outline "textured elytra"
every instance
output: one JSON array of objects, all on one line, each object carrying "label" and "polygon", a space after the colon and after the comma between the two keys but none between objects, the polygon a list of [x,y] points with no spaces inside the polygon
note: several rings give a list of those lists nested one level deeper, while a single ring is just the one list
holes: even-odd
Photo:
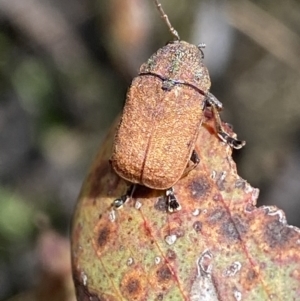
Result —
[{"label": "textured elytra", "polygon": [[123,178],[133,183],[137,183],[142,184],[148,187],[159,189],[166,189],[174,185],[182,175],[187,166],[196,141],[203,116],[202,106],[205,98],[192,88],[179,85],[174,86],[170,91],[166,91],[161,88],[162,83],[161,79],[151,76],[136,77],[129,91],[119,128],[115,140],[113,154],[111,159],[112,165],[116,172]]},{"label": "textured elytra", "polygon": [[210,86],[210,81],[207,69],[203,64],[200,50],[194,45],[176,41],[158,50],[146,63],[142,65],[140,71],[144,75],[140,75],[134,79],[128,93],[120,124],[115,139],[111,161],[113,168],[123,178],[133,183],[138,183],[154,189],[167,189],[174,185],[183,175],[191,156],[203,117],[203,106],[206,94]]},{"label": "textured elytra", "polygon": [[286,224],[283,212],[274,207],[255,207],[257,191],[237,175],[235,165],[231,158],[231,149],[219,141],[215,133],[213,120],[209,120],[201,127],[196,145],[201,160],[198,166],[174,186],[176,195],[182,206],[182,211],[168,214],[164,204],[162,192],[142,187],[138,187],[133,196],[121,209],[115,210],[112,206],[114,199],[126,191],[126,184],[109,167],[110,151],[114,135],[111,131],[92,167],[83,188],[75,213],[72,232],[72,256],[73,270],[79,301],[86,300],[88,295],[97,300],[136,300],[140,301],[165,300],[186,301],[207,300],[300,300],[300,260],[299,247],[300,237],[299,230]]}]

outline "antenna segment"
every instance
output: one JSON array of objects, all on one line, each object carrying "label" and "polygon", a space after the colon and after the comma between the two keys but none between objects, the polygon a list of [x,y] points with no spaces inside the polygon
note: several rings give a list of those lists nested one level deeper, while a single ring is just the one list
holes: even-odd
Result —
[{"label": "antenna segment", "polygon": [[161,4],[158,0],[153,0],[161,16],[164,20],[169,29],[169,30],[174,37],[178,40],[180,40],[179,34],[178,33],[175,29],[171,24],[167,15],[164,11]]}]

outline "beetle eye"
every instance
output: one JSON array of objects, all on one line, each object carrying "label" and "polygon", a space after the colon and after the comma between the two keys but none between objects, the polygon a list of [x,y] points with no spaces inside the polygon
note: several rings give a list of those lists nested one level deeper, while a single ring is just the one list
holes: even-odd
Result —
[{"label": "beetle eye", "polygon": [[197,46],[201,53],[201,58],[204,59],[204,53],[202,49],[203,49],[207,46],[206,45],[205,43],[201,43],[198,45]]}]

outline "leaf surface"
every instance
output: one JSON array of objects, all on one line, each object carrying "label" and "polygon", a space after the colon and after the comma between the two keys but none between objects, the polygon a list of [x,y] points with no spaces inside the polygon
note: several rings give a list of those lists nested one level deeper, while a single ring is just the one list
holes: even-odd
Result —
[{"label": "leaf surface", "polygon": [[73,274],[78,300],[98,300],[105,301],[128,300],[132,301],[153,300],[184,300],[188,301],[213,300],[235,301],[244,300],[300,300],[300,233],[298,228],[287,225],[284,213],[275,207],[255,207],[259,189],[253,188],[237,174],[236,166],[231,157],[231,149],[216,137],[213,119],[207,118],[200,130],[196,146],[196,150],[200,158],[200,164],[174,186],[175,194],[182,207],[181,211],[171,214],[166,212],[166,203],[163,191],[157,191],[138,186],[132,198],[119,211],[112,207],[113,201],[125,193],[128,185],[114,173],[109,164],[115,127],[111,129],[90,170],[82,189],[74,216],[72,232],[72,254]]}]

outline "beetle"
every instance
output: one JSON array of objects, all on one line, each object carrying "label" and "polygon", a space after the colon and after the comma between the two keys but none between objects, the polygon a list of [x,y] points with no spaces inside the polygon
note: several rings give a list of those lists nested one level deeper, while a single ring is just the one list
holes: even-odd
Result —
[{"label": "beetle", "polygon": [[[176,39],[158,50],[140,68],[138,76],[134,78],[127,94],[126,101],[120,123],[116,133],[111,160],[111,164],[115,172],[121,177],[131,183],[138,184],[154,189],[166,191],[168,211],[173,212],[181,208],[174,194],[173,186],[198,163],[199,159],[194,149],[200,127],[204,117],[204,109],[210,108],[214,117],[218,136],[229,145],[234,148],[240,148],[246,143],[232,137],[223,129],[219,113],[223,105],[209,92],[210,84],[209,72],[203,63],[203,45],[197,46],[180,40],[178,34],[171,25],[167,25]],[[122,206],[133,192],[131,187],[128,192],[114,203],[116,208]],[[158,7],[164,19],[170,24],[160,5]]]}]

